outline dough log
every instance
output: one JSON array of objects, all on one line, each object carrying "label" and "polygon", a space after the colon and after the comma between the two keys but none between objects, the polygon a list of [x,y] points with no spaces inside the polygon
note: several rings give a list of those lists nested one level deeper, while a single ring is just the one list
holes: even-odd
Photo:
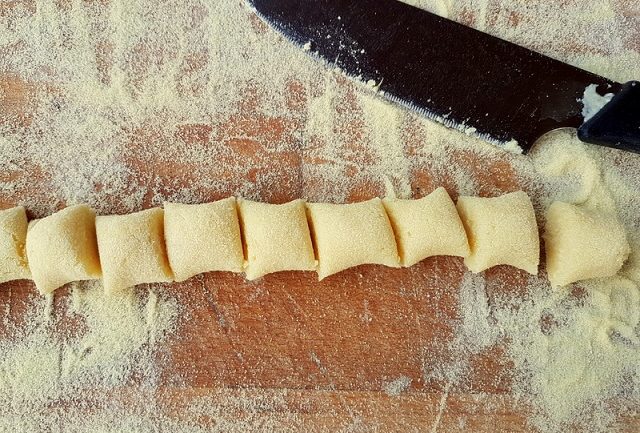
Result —
[{"label": "dough log", "polygon": [[[456,206],[443,187],[418,200],[378,199],[349,204],[307,203],[300,199],[278,205],[231,198],[203,204],[165,203],[165,209],[155,208],[126,215],[97,216],[87,205],[72,206],[47,217],[27,223],[25,208],[19,207],[0,211],[0,283],[17,279],[32,278],[41,293],[46,294],[71,281],[103,278],[105,291],[111,293],[144,283],[182,281],[204,272],[217,271],[245,272],[247,279],[252,280],[274,272],[316,270],[320,280],[349,268],[365,264],[379,264],[393,267],[410,266],[430,256],[443,255],[462,256],[471,272],[480,272],[496,265],[510,265],[537,275],[540,247],[536,218],[530,198],[520,191],[493,198],[460,197]],[[620,269],[631,252],[624,228],[615,216],[556,201],[547,211],[544,237],[548,275],[552,286],[563,286],[579,280],[614,276]]]}]

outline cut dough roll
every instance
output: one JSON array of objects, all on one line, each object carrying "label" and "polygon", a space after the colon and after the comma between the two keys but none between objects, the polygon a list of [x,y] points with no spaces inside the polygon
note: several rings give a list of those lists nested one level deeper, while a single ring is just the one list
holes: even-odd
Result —
[{"label": "cut dough roll", "polygon": [[493,198],[467,197],[460,197],[457,204],[457,208],[467,233],[470,247],[470,254],[465,259],[465,263],[470,270],[476,273],[497,265],[510,265],[533,274],[537,274],[540,248],[538,230],[533,206],[530,199],[524,191],[519,191]]},{"label": "cut dough roll", "polygon": [[25,248],[28,223],[25,208],[22,206],[0,211],[0,283],[21,279],[31,279],[31,274],[28,265]]},{"label": "cut dough roll", "polygon": [[297,200],[288,203],[277,205],[244,200],[239,200],[239,208],[246,248],[247,262],[245,271],[247,279],[252,280],[273,272],[289,270],[315,270],[316,266],[314,252],[306,216],[305,201]]},{"label": "cut dough roll", "polygon": [[613,276],[618,272],[629,255],[630,249],[624,229],[615,216],[585,209],[563,202],[554,202],[547,211],[544,237],[545,243],[547,272],[552,286],[563,286],[580,280]]},{"label": "cut dough roll", "polygon": [[107,293],[113,293],[140,284],[158,282],[168,282],[173,281],[173,276],[165,249],[164,236],[163,210],[158,207],[131,214],[123,215],[97,216],[96,221],[96,229],[98,245],[103,273],[104,288]]},{"label": "cut dough roll", "polygon": [[38,290],[44,294],[50,293],[67,283],[74,281],[96,279],[101,277],[101,269],[96,240],[95,221],[95,212],[85,204],[69,207],[42,219],[32,221],[29,225],[26,240],[26,248],[28,260],[34,282]]},{"label": "cut dough roll", "polygon": [[244,256],[235,198],[231,197],[211,203],[189,205],[185,204],[164,203],[164,229],[167,252],[170,265],[177,281],[183,281],[197,274],[212,271],[223,271],[242,272]]},{"label": "cut dough roll", "polygon": [[444,188],[440,187],[427,196],[417,200],[386,199],[382,201],[388,214],[395,233],[403,266],[411,266],[428,257],[439,255],[446,255],[466,257],[469,253],[469,248],[466,234],[455,205]]},{"label": "cut dough roll", "polygon": [[380,264],[392,267],[400,267],[398,251],[392,228],[382,202],[378,197],[364,202],[349,204],[308,203],[307,207],[315,242],[319,264],[318,269],[319,280],[348,268],[364,264]]}]

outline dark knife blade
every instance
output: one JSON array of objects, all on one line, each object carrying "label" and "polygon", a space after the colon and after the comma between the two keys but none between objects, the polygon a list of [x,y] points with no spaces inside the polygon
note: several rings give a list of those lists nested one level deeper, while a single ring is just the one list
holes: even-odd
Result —
[{"label": "dark knife blade", "polygon": [[248,0],[258,14],[290,39],[346,73],[365,82],[373,81],[384,96],[421,113],[429,118],[500,145],[517,144],[525,153],[543,133],[561,127],[578,127],[584,122],[582,99],[588,86],[595,87],[600,95],[619,92],[620,84],[484,33],[395,0]]}]

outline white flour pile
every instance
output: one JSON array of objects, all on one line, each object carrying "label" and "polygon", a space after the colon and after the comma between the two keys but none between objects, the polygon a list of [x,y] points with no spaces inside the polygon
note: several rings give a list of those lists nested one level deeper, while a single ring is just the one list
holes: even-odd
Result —
[{"label": "white flour pile", "polygon": [[[518,295],[502,288],[498,279],[467,274],[459,288],[459,321],[453,341],[441,342],[458,360],[443,364],[432,347],[424,348],[425,378],[442,382],[447,393],[465,391],[473,370],[468,359],[496,347],[504,347],[512,365],[511,394],[531,406],[530,428],[542,431],[610,431],[618,427],[618,415],[635,416],[640,403],[640,295],[636,284],[640,281],[640,157],[584,145],[566,130],[546,137],[529,156],[507,154],[478,140],[444,128],[380,100],[371,91],[316,63],[258,20],[240,0],[128,1],[28,0],[0,3],[0,207],[24,204],[35,218],[68,204],[86,202],[102,213],[134,211],[167,200],[198,202],[233,194],[272,202],[302,197],[317,201],[348,202],[392,191],[401,196],[421,196],[442,184],[453,193],[492,195],[518,185],[533,196],[539,216],[554,199],[617,210],[627,228],[635,250],[621,277],[585,284],[580,290],[551,291],[543,277],[519,282]],[[165,419],[159,409],[158,383],[169,360],[162,343],[175,336],[186,310],[157,287],[124,299],[106,300],[95,287],[77,287],[54,307],[30,294],[23,312],[5,313],[0,343],[0,431],[31,431],[155,431],[158,427],[177,432],[202,431],[194,423]],[[417,5],[621,81],[640,77],[640,7],[632,0],[543,1],[412,0]],[[283,407],[279,397],[267,402],[240,394],[196,399],[190,407],[194,419],[207,414],[217,420],[205,431],[286,431],[286,425],[256,417],[237,421],[225,409],[238,406],[253,414]],[[385,383],[381,391],[393,396],[413,389],[409,377]],[[117,397],[109,393],[111,388],[135,390]],[[450,413],[444,405],[438,420]],[[355,431],[369,431],[366,422]]]},{"label": "white flour pile", "polygon": [[[117,410],[120,405],[126,411],[126,403],[115,399],[114,390],[127,386],[141,392],[157,387],[160,371],[156,364],[166,358],[162,344],[167,334],[175,330],[180,307],[172,300],[160,298],[152,288],[146,293],[132,292],[122,297],[104,297],[99,283],[74,284],[70,293],[53,309],[53,298],[42,298],[36,295],[17,319],[5,314],[3,322],[3,337],[0,341],[0,394],[3,404],[0,408],[0,431],[40,431],[56,425],[73,427],[69,424],[69,415],[62,409],[52,410],[51,405],[68,405],[89,414],[93,411]],[[87,429],[86,419],[75,417],[82,426]]]}]

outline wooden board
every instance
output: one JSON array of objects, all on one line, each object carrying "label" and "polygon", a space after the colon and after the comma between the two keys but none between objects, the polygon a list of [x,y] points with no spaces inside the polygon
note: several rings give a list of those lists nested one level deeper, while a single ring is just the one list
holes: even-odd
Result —
[{"label": "wooden board", "polygon": [[[465,269],[461,259],[436,257],[407,269],[391,269],[379,266],[360,266],[318,282],[314,273],[286,272],[267,276],[255,282],[247,282],[239,275],[218,272],[199,276],[184,283],[167,284],[162,287],[190,311],[181,321],[180,329],[166,342],[172,365],[165,367],[160,391],[153,391],[163,411],[180,421],[192,399],[210,396],[214,415],[197,420],[208,427],[225,419],[232,423],[242,421],[251,430],[332,431],[463,432],[534,432],[525,419],[531,411],[525,400],[511,396],[513,367],[500,344],[468,357],[470,373],[461,384],[429,378],[425,373],[435,365],[450,362],[461,355],[449,347],[460,315],[457,288]],[[304,175],[306,167],[323,162],[310,158],[303,142],[282,151],[270,143],[297,143],[296,132],[304,123],[305,94],[294,80],[288,88],[289,116],[269,117],[253,111],[249,90],[246,105],[236,114],[207,123],[180,125],[179,139],[198,147],[214,141],[227,150],[225,164],[205,163],[212,179],[225,179],[227,190],[198,190],[198,195],[210,201],[235,193],[245,181],[255,182],[256,194],[266,201],[277,203],[301,197],[315,197],[327,186],[320,181]],[[193,167],[168,162],[161,157],[168,149],[141,127],[122,156],[133,173],[131,182],[142,186],[154,182],[167,190],[180,186],[189,187]],[[490,159],[462,153],[451,157],[465,166],[480,186],[481,195],[521,188],[507,159]],[[4,179],[28,178],[29,185],[20,190],[0,193],[0,207],[52,199],[60,209],[67,203],[51,194],[48,175],[35,160],[28,166],[0,172]],[[2,118],[29,124],[37,85],[12,74],[0,76]],[[7,320],[19,320],[27,299],[36,295],[31,283],[19,282],[3,285],[0,298]],[[525,273],[506,267],[497,267],[486,273],[489,300],[505,291],[520,294]],[[442,184],[456,198],[457,194],[449,178],[435,176],[427,166],[411,168],[411,190],[418,197]],[[349,202],[384,194],[382,184],[351,184],[347,195]],[[362,158],[352,160],[352,170],[360,170],[367,165],[366,144],[358,140],[358,125],[353,125],[351,151]],[[418,128],[411,128],[404,147],[409,158],[428,137]],[[409,377],[410,385],[398,395],[391,395],[384,386],[399,377]],[[623,432],[640,431],[640,416],[622,419]],[[112,398],[136,403],[131,394],[142,390],[115,390]],[[107,197],[112,213],[125,209],[122,197]],[[55,308],[61,308],[67,289],[57,291]],[[150,193],[143,205],[152,206]]]}]

